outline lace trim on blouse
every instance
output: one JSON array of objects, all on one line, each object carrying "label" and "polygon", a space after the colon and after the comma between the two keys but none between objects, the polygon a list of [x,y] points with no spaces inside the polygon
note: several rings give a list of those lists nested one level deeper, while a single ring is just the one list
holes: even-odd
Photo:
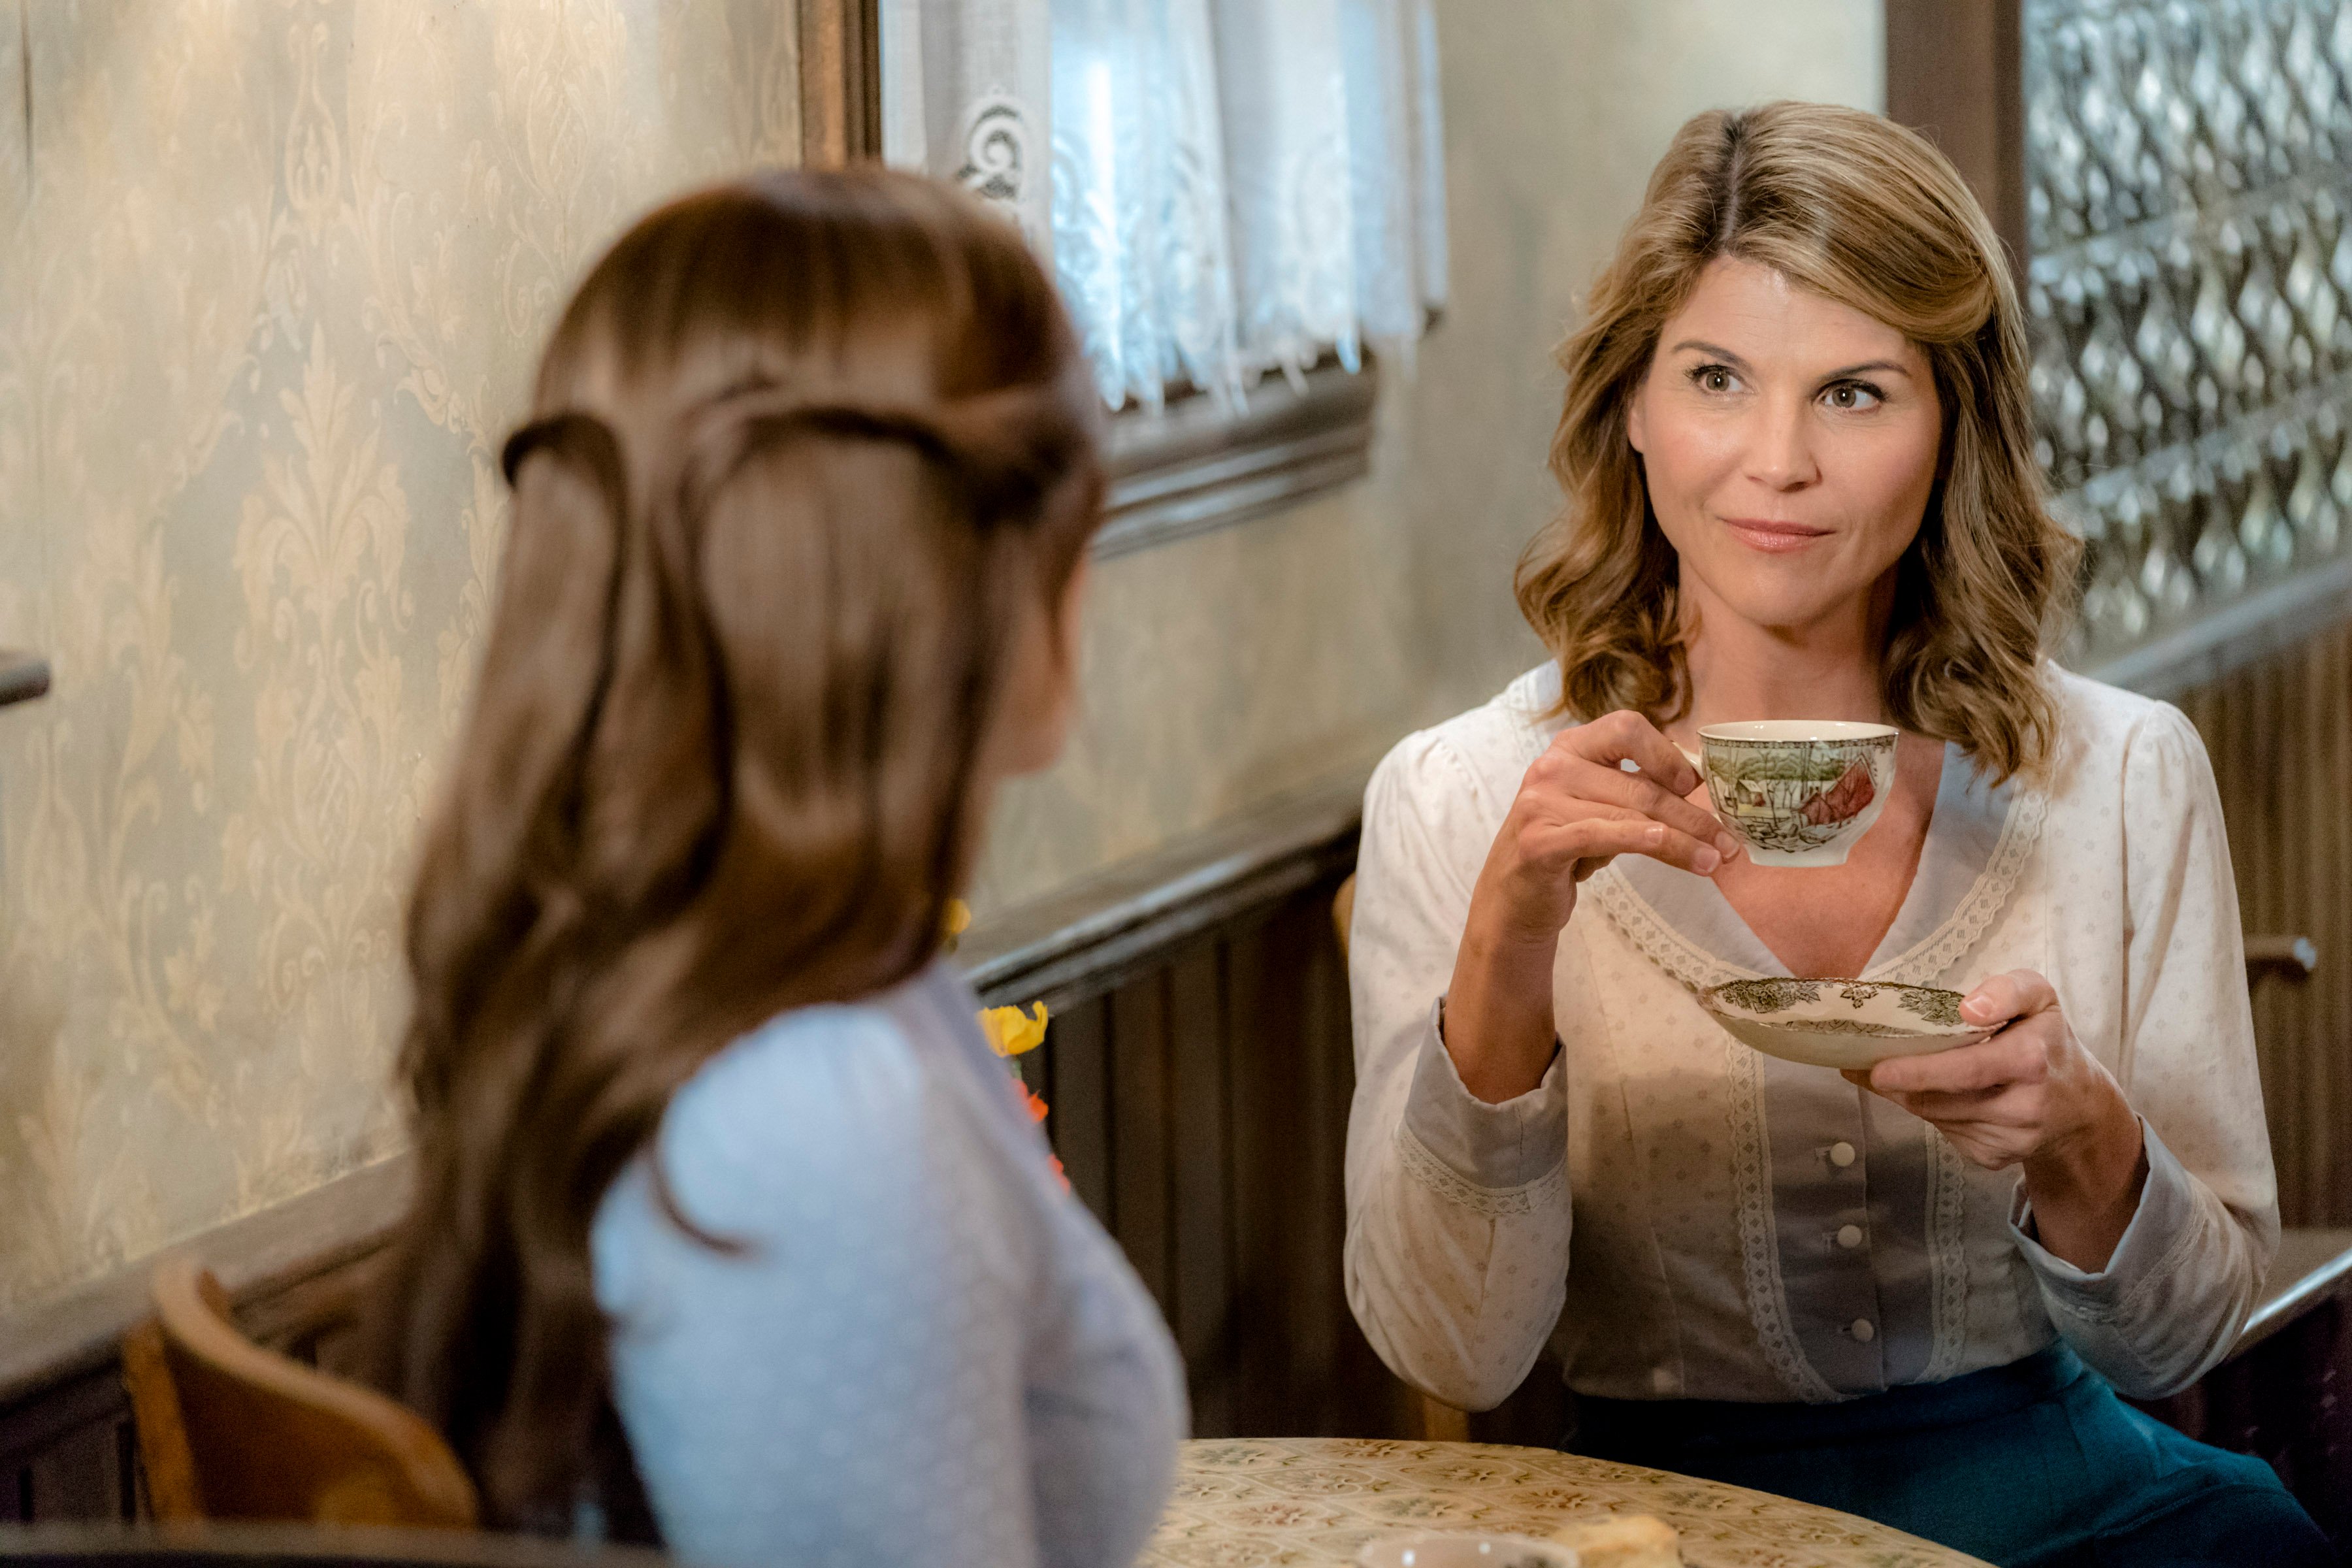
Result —
[{"label": "lace trim on blouse", "polygon": [[1862,978],[1915,984],[1930,984],[1979,943],[2006,907],[2038,844],[2047,813],[2048,796],[2037,788],[2018,787],[1988,865],[1956,909],[1916,946],[1868,968]]},{"label": "lace trim on blouse", "polygon": [[1401,1121],[1393,1136],[1401,1165],[1414,1181],[1441,1198],[1492,1219],[1534,1215],[1541,1205],[1558,1201],[1554,1190],[1563,1186],[1567,1175],[1562,1164],[1530,1182],[1511,1188],[1486,1188],[1467,1180],[1438,1159]]},{"label": "lace trim on blouse", "polygon": [[1958,1373],[1967,1349],[1966,1331],[1967,1263],[1965,1243],[1967,1164],[1932,1122],[1919,1122],[1928,1161],[1929,1190],[1927,1248],[1930,1261],[1930,1355],[1919,1377],[1922,1383],[1941,1382]]}]

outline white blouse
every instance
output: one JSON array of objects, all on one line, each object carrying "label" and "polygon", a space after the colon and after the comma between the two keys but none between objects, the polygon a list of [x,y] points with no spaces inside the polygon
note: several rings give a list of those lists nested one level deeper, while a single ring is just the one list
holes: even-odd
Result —
[{"label": "white blouse", "polygon": [[2147,1397],[2186,1386],[2224,1354],[2256,1299],[2279,1232],[2235,897],[2218,794],[2198,734],[2174,708],[2051,669],[2062,734],[2048,779],[1991,787],[1955,746],[1948,749],[1916,879],[1863,977],[1965,988],[1993,973],[2025,967],[2049,977],[2078,1039],[2113,1072],[2143,1122],[2149,1172],[2137,1213],[2105,1269],[2086,1274],[2036,1244],[2016,1173],[1969,1164],[1932,1127],[1830,1071],[1761,1057],[1702,1012],[1693,993],[1724,980],[1788,973],[1709,881],[1643,858],[1622,857],[1585,882],[1553,972],[1560,1052],[1537,1089],[1500,1105],[1480,1102],[1461,1085],[1436,1026],[1476,876],[1528,767],[1567,721],[1540,717],[1559,690],[1557,668],[1543,667],[1476,710],[1400,742],[1368,786],[1350,947],[1358,1079],[1348,1137],[1346,1273],[1351,1307],[1374,1346],[1400,1377],[1450,1404],[1486,1409],[1510,1394],[1551,1340],[1576,1391],[1609,1397],[1828,1402],[2011,1363],[2062,1337],[2124,1394]]}]

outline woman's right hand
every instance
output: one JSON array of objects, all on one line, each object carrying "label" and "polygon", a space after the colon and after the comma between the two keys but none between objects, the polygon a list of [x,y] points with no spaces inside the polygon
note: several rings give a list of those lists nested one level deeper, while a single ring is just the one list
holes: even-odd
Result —
[{"label": "woman's right hand", "polygon": [[1561,731],[1527,772],[1476,882],[1444,1012],[1444,1040],[1465,1087],[1483,1100],[1496,1104],[1536,1088],[1556,1048],[1551,976],[1559,937],[1574,910],[1578,884],[1621,854],[1643,854],[1699,875],[1711,876],[1739,847],[1707,811],[1685,798],[1700,786],[1698,772],[1678,748],[1641,714],[1622,710]]}]

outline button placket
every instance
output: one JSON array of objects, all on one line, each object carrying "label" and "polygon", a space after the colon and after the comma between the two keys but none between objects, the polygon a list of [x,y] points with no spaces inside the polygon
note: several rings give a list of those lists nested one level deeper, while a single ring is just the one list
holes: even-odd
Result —
[{"label": "button placket", "polygon": [[[1771,1061],[1765,1067],[1768,1136],[1771,1144],[1773,1198],[1787,1311],[1806,1359],[1831,1385],[1844,1393],[1864,1394],[1885,1387],[1881,1346],[1856,1340],[1850,1326],[1858,1318],[1878,1319],[1882,1309],[1869,1246],[1869,1130],[1859,1094],[1832,1077],[1825,1084],[1817,1070]],[[1840,1246],[1841,1229],[1858,1225],[1864,1230],[1861,1247]]]}]

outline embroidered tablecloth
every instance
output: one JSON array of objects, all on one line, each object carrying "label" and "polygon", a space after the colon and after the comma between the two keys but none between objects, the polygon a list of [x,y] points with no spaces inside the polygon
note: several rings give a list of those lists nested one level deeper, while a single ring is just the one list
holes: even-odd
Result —
[{"label": "embroidered tablecloth", "polygon": [[1689,1568],[1981,1568],[1976,1559],[1854,1517],[1768,1494],[1545,1449],[1478,1444],[1289,1438],[1198,1440],[1186,1444],[1167,1515],[1140,1561],[1146,1568],[1264,1568],[1352,1563],[1362,1544],[1377,1536],[1423,1530],[1495,1530],[1541,1536],[1566,1521],[1633,1511],[1652,1513],[1676,1527]]}]

